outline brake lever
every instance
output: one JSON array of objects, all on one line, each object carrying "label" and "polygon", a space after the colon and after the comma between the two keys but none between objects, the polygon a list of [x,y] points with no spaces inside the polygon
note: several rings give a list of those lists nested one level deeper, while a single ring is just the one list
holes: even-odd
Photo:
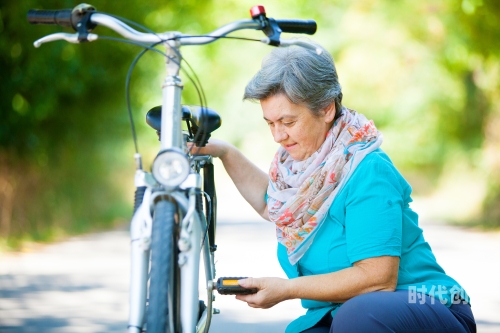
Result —
[{"label": "brake lever", "polygon": [[[81,41],[79,38],[79,34],[77,33],[73,34],[65,33],[53,33],[55,34],[48,35],[41,38],[37,40],[33,43],[36,48],[40,47],[42,45],[41,44],[59,40],[64,40],[71,43],[80,43]],[[98,39],[98,35],[96,34],[90,33],[87,35],[87,39],[90,43],[90,41],[94,41]]]},{"label": "brake lever", "polygon": [[[295,45],[309,49],[315,52],[317,55],[321,55],[323,51],[322,49],[318,47],[314,44],[306,41],[290,39],[286,40],[281,39],[279,42],[278,47],[288,47],[294,45]],[[262,38],[261,42],[268,45],[274,45],[270,39],[268,38]]]}]

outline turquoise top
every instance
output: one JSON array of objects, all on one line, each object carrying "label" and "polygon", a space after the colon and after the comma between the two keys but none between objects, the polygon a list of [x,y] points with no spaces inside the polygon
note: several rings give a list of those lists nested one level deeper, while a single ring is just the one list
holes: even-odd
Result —
[{"label": "turquoise top", "polygon": [[[344,187],[338,194],[329,210],[329,214],[317,234],[311,246],[297,264],[292,266],[289,262],[285,247],[278,243],[278,259],[283,269],[289,278],[334,272],[350,267],[357,261],[377,256],[399,256],[400,260],[397,288],[409,290],[409,297],[414,296],[414,302],[422,301],[416,293],[423,293],[434,297],[449,307],[457,294],[467,301],[468,297],[456,281],[447,275],[437,262],[418,225],[418,215],[409,207],[411,187],[394,166],[388,156],[382,150],[378,149],[365,157]],[[298,333],[313,326],[329,311],[333,317],[341,304],[302,299],[302,305],[308,312],[288,325],[286,333]]]}]

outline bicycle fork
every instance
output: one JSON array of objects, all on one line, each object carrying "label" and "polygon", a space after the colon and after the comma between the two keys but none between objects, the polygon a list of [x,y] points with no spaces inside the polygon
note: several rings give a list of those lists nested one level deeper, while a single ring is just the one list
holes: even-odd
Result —
[{"label": "bicycle fork", "polygon": [[[140,333],[145,321],[146,306],[147,298],[147,287],[150,253],[152,222],[152,217],[149,205],[151,198],[151,188],[147,187],[139,207],[135,212],[132,219],[130,232],[131,234],[131,261],[129,305],[130,307],[128,329],[128,333]],[[137,169],[135,180],[137,188],[147,185],[144,178],[147,174]]]},{"label": "bicycle fork", "polygon": [[[178,246],[180,252],[177,259],[180,267],[181,279],[181,320],[182,332],[207,332],[210,325],[212,312],[213,290],[210,286],[215,274],[212,255],[210,254],[209,243],[204,237],[206,221],[202,221],[196,211],[196,189],[200,180],[198,174],[191,174],[186,181],[186,185],[190,187],[188,200],[181,192],[166,193],[162,192],[153,192],[151,175],[139,169],[136,174],[136,185],[147,186],[142,203],[134,214],[131,224],[131,255],[130,310],[128,328],[128,333],[140,333],[145,321],[151,237],[152,223],[152,208],[156,197],[163,196],[168,196],[172,201],[176,202],[180,211],[185,213],[181,223],[181,228]],[[198,293],[199,265],[202,250],[205,269],[206,281],[208,285],[207,306],[198,323]]]}]

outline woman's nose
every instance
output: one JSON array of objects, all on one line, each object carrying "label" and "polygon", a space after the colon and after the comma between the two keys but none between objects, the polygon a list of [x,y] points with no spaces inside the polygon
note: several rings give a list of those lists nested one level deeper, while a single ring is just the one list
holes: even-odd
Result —
[{"label": "woman's nose", "polygon": [[274,129],[273,134],[273,135],[275,142],[279,143],[287,139],[288,136],[285,130],[279,126],[278,126]]}]

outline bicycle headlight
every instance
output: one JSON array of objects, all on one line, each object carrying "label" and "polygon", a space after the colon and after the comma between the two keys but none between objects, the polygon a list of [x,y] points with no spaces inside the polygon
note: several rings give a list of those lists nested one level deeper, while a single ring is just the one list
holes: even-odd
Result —
[{"label": "bicycle headlight", "polygon": [[152,170],[153,175],[158,182],[168,188],[174,188],[180,185],[186,179],[190,172],[190,164],[185,154],[178,150],[173,149],[169,149],[159,153],[153,163]]}]

